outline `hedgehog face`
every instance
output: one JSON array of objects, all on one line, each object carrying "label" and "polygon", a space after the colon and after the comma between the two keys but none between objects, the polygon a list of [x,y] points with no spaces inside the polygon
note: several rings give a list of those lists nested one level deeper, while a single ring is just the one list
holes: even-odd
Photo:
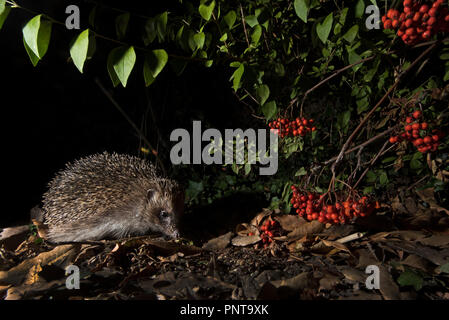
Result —
[{"label": "hedgehog face", "polygon": [[179,221],[183,211],[183,195],[180,193],[172,193],[170,189],[170,192],[164,192],[158,188],[152,188],[147,191],[147,214],[145,218],[149,223],[150,229],[161,233],[170,238],[179,238]]}]

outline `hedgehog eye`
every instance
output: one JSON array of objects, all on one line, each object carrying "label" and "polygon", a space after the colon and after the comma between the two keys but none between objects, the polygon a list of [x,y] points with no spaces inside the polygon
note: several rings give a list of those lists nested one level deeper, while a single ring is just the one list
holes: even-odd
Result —
[{"label": "hedgehog eye", "polygon": [[147,192],[147,199],[150,200],[153,198],[156,193],[156,190],[154,189],[148,189]]},{"label": "hedgehog eye", "polygon": [[160,211],[159,215],[161,219],[165,219],[168,218],[169,214],[167,211],[163,210],[161,211]]}]

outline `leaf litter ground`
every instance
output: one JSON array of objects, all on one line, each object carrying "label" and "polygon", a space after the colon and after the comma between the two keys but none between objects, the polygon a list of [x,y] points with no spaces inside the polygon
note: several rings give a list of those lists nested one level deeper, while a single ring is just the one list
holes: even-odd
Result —
[{"label": "leaf litter ground", "polygon": [[[266,209],[252,216],[249,222],[240,221],[231,227],[222,227],[213,231],[204,228],[198,231],[198,224],[190,225],[190,240],[168,241],[148,236],[114,241],[99,241],[53,245],[31,234],[28,227],[17,228],[7,236],[5,231],[0,239],[0,298],[7,299],[114,299],[122,300],[139,299],[167,300],[172,299],[350,299],[377,300],[416,299],[449,299],[449,212],[438,205],[431,190],[423,190],[414,195],[399,192],[391,201],[391,205],[383,205],[377,214],[349,225],[324,226],[316,221],[308,222],[297,216],[281,215]],[[77,265],[80,271],[80,290],[67,290],[65,270],[69,265]],[[260,226],[268,220],[276,221],[277,233],[266,247],[261,243]],[[365,268],[371,265],[379,267],[380,289],[367,289]]]}]

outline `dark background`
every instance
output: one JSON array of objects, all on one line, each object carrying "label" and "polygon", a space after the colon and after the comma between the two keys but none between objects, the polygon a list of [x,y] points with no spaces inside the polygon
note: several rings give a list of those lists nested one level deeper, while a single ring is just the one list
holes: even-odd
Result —
[{"label": "dark background", "polygon": [[[37,67],[33,67],[23,46],[21,29],[34,14],[18,9],[13,9],[0,32],[1,108],[3,124],[0,129],[3,140],[2,157],[3,185],[2,198],[5,205],[0,214],[0,227],[27,222],[29,218],[29,210],[39,203],[48,182],[57,171],[63,168],[65,163],[86,155],[107,150],[137,155],[141,146],[139,137],[125,119],[101,91],[95,82],[96,76],[136,124],[144,129],[147,137],[158,150],[168,167],[167,157],[171,144],[169,134],[174,128],[183,127],[191,131],[192,120],[208,120],[208,124],[217,128],[240,128],[249,110],[234,96],[229,81],[230,73],[226,66],[215,66],[209,69],[194,63],[189,64],[184,73],[179,77],[167,66],[150,88],[145,90],[142,73],[142,57],[137,50],[137,62],[125,89],[120,86],[114,90],[106,70],[106,58],[109,51],[118,45],[97,38],[97,50],[94,58],[86,63],[83,75],[79,72],[69,58],[69,46],[71,39],[81,31],[88,28],[87,17],[94,5],[88,1],[17,1],[20,5],[50,16],[60,21],[66,20],[65,7],[70,4],[78,4],[81,10],[81,30],[66,30],[63,26],[53,25],[50,45],[46,56],[38,63]],[[110,6],[149,16],[153,16],[168,9],[172,12],[180,9],[178,1],[126,1],[102,1]],[[100,33],[115,37],[114,19],[120,13],[98,6],[96,22]],[[142,47],[140,28],[145,21],[131,15],[127,42]],[[147,95],[150,100],[156,122],[149,116]],[[156,131],[160,133],[160,139],[165,141],[166,147],[158,143]]]}]

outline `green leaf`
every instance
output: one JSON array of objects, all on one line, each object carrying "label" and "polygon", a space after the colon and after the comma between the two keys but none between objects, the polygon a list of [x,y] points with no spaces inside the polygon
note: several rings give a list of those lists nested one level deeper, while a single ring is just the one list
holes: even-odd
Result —
[{"label": "green leaf", "polygon": [[168,60],[168,55],[165,50],[161,49],[157,49],[159,50],[154,50],[146,56],[144,64],[144,75],[145,85],[148,86],[152,83],[165,66]]},{"label": "green leaf", "polygon": [[365,9],[365,5],[364,0],[359,0],[356,5],[355,10],[355,17],[357,18],[361,18],[363,16]]},{"label": "green leaf", "polygon": [[383,163],[387,163],[395,161],[397,158],[396,156],[390,156],[392,157],[388,157],[382,160],[381,162]]},{"label": "green leaf", "polygon": [[251,171],[251,165],[248,161],[247,163],[245,163],[244,167],[244,171],[245,175],[248,175]]},{"label": "green leaf", "polygon": [[380,176],[379,179],[381,185],[386,185],[388,182],[388,177],[386,172],[384,171],[383,171]]},{"label": "green leaf", "polygon": [[0,0],[0,15],[4,12],[5,8],[5,0]]},{"label": "green leaf", "polygon": [[237,91],[240,86],[240,84],[241,78],[244,72],[244,64],[240,64],[240,65],[234,72],[231,78],[233,81],[233,87],[234,91]]},{"label": "green leaf", "polygon": [[95,41],[94,35],[90,35],[89,29],[86,30],[79,34],[71,46],[70,50],[70,54],[73,61],[75,65],[82,74],[83,72],[83,67],[86,60],[88,56],[89,50],[94,45],[89,41]]},{"label": "green leaf", "polygon": [[215,0],[212,0],[208,5],[204,4],[200,4],[199,8],[199,12],[203,19],[204,19],[207,21],[209,21],[213,12],[213,10],[215,6]]},{"label": "green leaf", "polygon": [[235,11],[231,10],[223,18],[229,29],[231,29],[233,26],[236,20],[236,15]]},{"label": "green leaf", "polygon": [[126,87],[127,81],[136,61],[136,55],[133,46],[127,47],[123,46],[114,49],[110,52],[107,63],[108,67],[108,71],[115,87],[117,84],[117,78],[124,88]]},{"label": "green leaf", "polygon": [[145,24],[145,34],[143,38],[145,46],[147,46],[151,43],[153,42],[157,35],[158,34],[156,24],[156,19],[154,18],[148,18]]},{"label": "green leaf", "polygon": [[417,152],[415,153],[414,153],[410,161],[410,168],[414,170],[418,170],[418,169],[422,168],[423,165],[421,161],[419,160],[423,158],[423,156],[421,152]]},{"label": "green leaf", "polygon": [[310,5],[310,0],[295,0],[294,3],[294,8],[297,15],[300,19],[306,23],[307,23],[307,19],[309,7]]},{"label": "green leaf", "polygon": [[95,6],[90,12],[88,18],[89,25],[93,27],[95,26],[95,21],[97,6]]},{"label": "green leaf", "polygon": [[119,15],[115,20],[115,24],[117,37],[119,40],[124,38],[126,34],[127,29],[130,17],[130,13],[126,13]]},{"label": "green leaf", "polygon": [[259,23],[256,16],[255,15],[251,15],[246,17],[245,18],[245,22],[252,28],[257,25],[259,24]]},{"label": "green leaf", "polygon": [[333,13],[330,13],[324,20],[322,23],[318,23],[316,26],[316,31],[318,36],[323,43],[327,43],[326,42],[328,38],[332,27],[333,21]]},{"label": "green leaf", "polygon": [[334,34],[336,35],[340,34],[341,30],[345,23],[347,15],[347,13],[349,9],[347,7],[342,10],[341,11],[338,21],[335,25],[334,30]]},{"label": "green leaf", "polygon": [[28,46],[25,41],[25,39],[23,39],[24,46],[29,57],[31,61],[33,66],[35,67],[39,61],[40,60],[33,52]]},{"label": "green leaf", "polygon": [[204,189],[203,182],[197,182],[190,180],[188,182],[188,186],[186,190],[186,196],[190,199],[194,199],[198,197]]},{"label": "green leaf", "polygon": [[262,111],[266,119],[269,120],[275,116],[277,112],[277,108],[276,103],[275,101],[269,101],[262,106]]},{"label": "green leaf", "polygon": [[11,9],[11,7],[7,6],[3,8],[5,9],[0,13],[0,30],[1,30],[3,25],[5,21],[8,16]]},{"label": "green leaf", "polygon": [[160,42],[164,41],[166,32],[166,29],[168,17],[168,12],[165,12],[157,16],[155,21],[157,33],[159,41]]},{"label": "green leaf", "polygon": [[256,25],[253,32],[252,31],[251,38],[251,43],[253,46],[257,46],[258,43],[262,33],[262,27],[260,25]]},{"label": "green leaf", "polygon": [[398,277],[397,281],[400,286],[413,286],[416,291],[418,291],[422,288],[423,284],[423,278],[419,275],[412,271],[408,270],[404,272]]},{"label": "green leaf", "polygon": [[307,173],[306,169],[303,167],[302,167],[295,173],[295,177],[300,176],[306,175]]},{"label": "green leaf", "polygon": [[376,181],[377,179],[377,175],[372,171],[368,171],[366,175],[367,181],[368,183],[372,183]]},{"label": "green leaf", "polygon": [[446,263],[442,265],[439,268],[440,272],[447,273],[449,274],[449,263]]},{"label": "green leaf", "polygon": [[34,54],[41,60],[47,51],[49,45],[51,34],[51,29],[52,25],[51,22],[42,19],[42,15],[38,15],[33,18],[24,26],[22,30],[23,36],[25,42]]},{"label": "green leaf", "polygon": [[196,46],[196,49],[200,49],[203,48],[205,40],[205,36],[204,32],[199,32],[193,36],[193,40]]},{"label": "green leaf", "polygon": [[358,34],[359,26],[357,25],[353,25],[343,36],[343,38],[350,43],[352,43],[357,35]]},{"label": "green leaf", "polygon": [[268,86],[264,84],[262,85],[260,85],[256,90],[258,101],[260,105],[264,105],[270,94],[270,91]]}]

